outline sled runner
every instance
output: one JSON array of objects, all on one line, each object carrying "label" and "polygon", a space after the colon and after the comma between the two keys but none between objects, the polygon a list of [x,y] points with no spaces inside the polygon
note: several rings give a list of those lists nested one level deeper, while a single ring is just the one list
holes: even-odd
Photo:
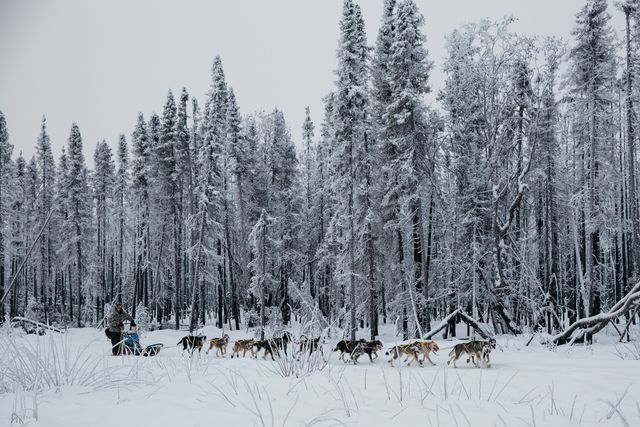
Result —
[{"label": "sled runner", "polygon": [[158,354],[163,347],[161,343],[149,345],[143,348],[139,341],[139,335],[135,332],[123,332],[122,334],[123,354],[129,355],[140,356],[154,356]]}]

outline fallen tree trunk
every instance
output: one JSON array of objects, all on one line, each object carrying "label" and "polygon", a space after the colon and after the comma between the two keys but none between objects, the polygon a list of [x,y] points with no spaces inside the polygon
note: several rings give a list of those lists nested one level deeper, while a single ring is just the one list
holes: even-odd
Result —
[{"label": "fallen tree trunk", "polygon": [[468,315],[462,310],[459,308],[449,314],[434,328],[424,335],[423,339],[430,339],[434,336],[439,332],[446,328],[447,324],[454,316],[459,315],[463,321],[472,327],[481,337],[485,339],[490,339],[491,335],[488,331],[481,326],[479,322]]},{"label": "fallen tree trunk", "polygon": [[630,341],[629,328],[633,320],[638,313],[640,309],[640,305],[639,303],[636,307],[635,311],[631,314],[627,320],[627,323],[625,327],[624,331],[621,336],[619,342],[622,343],[626,334],[627,340],[627,342]]},{"label": "fallen tree trunk", "polygon": [[475,329],[475,330],[482,338],[487,339],[491,338],[492,335],[485,329],[484,329],[476,319],[474,319],[465,313],[464,311],[460,310],[460,315],[466,323]]},{"label": "fallen tree trunk", "polygon": [[40,327],[49,330],[60,333],[64,333],[64,331],[60,329],[53,326],[36,321],[23,317],[13,317],[11,320],[12,323],[28,323],[34,326]]},{"label": "fallen tree trunk", "polygon": [[640,303],[640,282],[638,282],[624,297],[611,307],[611,309],[607,312],[577,320],[561,333],[551,337],[545,344],[550,344],[561,345],[566,344],[581,343],[585,341],[590,342],[593,336],[605,327],[609,321],[615,319],[628,311],[633,307]]},{"label": "fallen tree trunk", "polygon": [[460,308],[458,308],[446,316],[439,324],[424,335],[423,339],[430,339],[434,336],[439,332],[446,328],[447,325],[450,320],[456,315],[460,313]]}]

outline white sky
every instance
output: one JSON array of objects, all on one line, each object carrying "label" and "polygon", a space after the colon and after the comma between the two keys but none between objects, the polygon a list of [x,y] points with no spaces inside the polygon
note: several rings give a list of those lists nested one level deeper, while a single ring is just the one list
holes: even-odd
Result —
[{"label": "white sky", "polygon": [[[309,105],[317,130],[322,118],[321,98],[332,88],[342,0],[188,0],[178,1],[0,0],[0,108],[6,116],[15,157],[21,149],[26,156],[33,155],[42,114],[46,115],[56,159],[67,140],[72,122],[77,122],[83,136],[86,157],[91,165],[95,143],[104,138],[114,147],[119,134],[124,133],[129,142],[138,111],[161,113],[169,87],[177,95],[183,86],[203,104],[210,80],[210,68],[215,54],[221,55],[228,82],[233,86],[243,115],[258,109],[272,110],[276,105],[283,110],[295,141],[299,141],[305,106]],[[436,92],[444,82],[441,67],[445,54],[444,37],[459,25],[485,17],[496,19],[512,14],[520,20],[512,28],[529,35],[556,35],[569,39],[575,15],[585,0],[416,0],[426,20],[427,43],[436,67],[432,75],[432,87]],[[382,13],[382,0],[361,0],[370,45],[374,44]],[[623,15],[609,3],[615,30],[621,37],[624,23]]]}]

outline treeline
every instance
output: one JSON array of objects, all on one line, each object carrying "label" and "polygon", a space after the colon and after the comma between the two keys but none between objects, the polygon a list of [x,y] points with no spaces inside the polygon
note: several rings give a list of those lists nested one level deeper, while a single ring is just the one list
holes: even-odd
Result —
[{"label": "treeline", "polygon": [[[557,38],[537,39],[512,32],[512,19],[467,24],[447,36],[446,81],[434,107],[425,103],[433,63],[425,46],[425,22],[413,0],[386,0],[380,29],[373,49],[368,43],[360,7],[352,0],[345,0],[340,24],[334,89],[325,97],[322,123],[316,128],[308,108],[297,150],[281,110],[242,116],[218,56],[213,62],[211,86],[202,105],[184,89],[177,97],[170,91],[161,114],[140,115],[130,137],[120,136],[115,154],[104,140],[95,146],[93,171],[87,169],[80,130],[73,124],[68,143],[56,163],[44,118],[34,158],[14,157],[3,115],[0,120],[0,295],[25,263],[0,312],[9,316],[24,315],[53,323],[82,325],[100,323],[112,301],[123,301],[137,316],[178,327],[187,321],[192,327],[210,320],[236,330],[242,325],[288,324],[294,317],[322,326],[343,326],[354,339],[359,328],[368,327],[373,338],[381,322],[395,322],[405,337],[425,334],[436,320],[459,308],[499,332],[551,331],[612,306],[640,275],[640,241],[635,150],[640,36],[638,0],[623,1],[616,13],[625,14],[627,26],[618,36],[612,28],[606,0],[587,0],[577,15],[570,47]],[[40,239],[35,239],[51,213]]]}]

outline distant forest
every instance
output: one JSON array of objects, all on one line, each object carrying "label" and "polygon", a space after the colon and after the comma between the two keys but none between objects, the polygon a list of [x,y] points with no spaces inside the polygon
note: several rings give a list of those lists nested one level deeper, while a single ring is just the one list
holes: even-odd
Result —
[{"label": "distant forest", "polygon": [[[206,322],[229,328],[287,325],[294,319],[319,327],[341,326],[352,339],[362,327],[374,338],[381,323],[395,323],[404,338],[423,335],[455,309],[493,328],[496,333],[557,332],[576,320],[608,310],[640,280],[640,232],[637,147],[640,44],[639,0],[626,0],[610,10],[606,0],[586,0],[576,15],[572,41],[529,37],[513,32],[511,17],[498,22],[483,20],[464,25],[446,36],[447,58],[435,65],[425,45],[428,26],[413,0],[386,0],[376,41],[367,41],[361,9],[354,0],[345,0],[339,27],[335,87],[324,97],[324,112],[307,111],[303,129],[288,129],[283,110],[242,114],[218,56],[213,60],[210,89],[199,101],[185,90],[168,94],[161,114],[140,112],[135,127],[117,141],[99,141],[93,154],[93,171],[87,167],[80,128],[74,124],[60,158],[54,159],[45,117],[32,159],[13,151],[9,125],[0,111],[0,296],[7,295],[0,307],[0,319],[22,316],[56,325],[85,326],[100,324],[113,302],[121,301],[132,315],[150,326],[197,328]],[[433,66],[442,67],[447,80],[431,106],[426,103]],[[612,29],[609,14],[624,14],[627,28]],[[294,144],[292,134],[301,135],[302,144]]]}]

